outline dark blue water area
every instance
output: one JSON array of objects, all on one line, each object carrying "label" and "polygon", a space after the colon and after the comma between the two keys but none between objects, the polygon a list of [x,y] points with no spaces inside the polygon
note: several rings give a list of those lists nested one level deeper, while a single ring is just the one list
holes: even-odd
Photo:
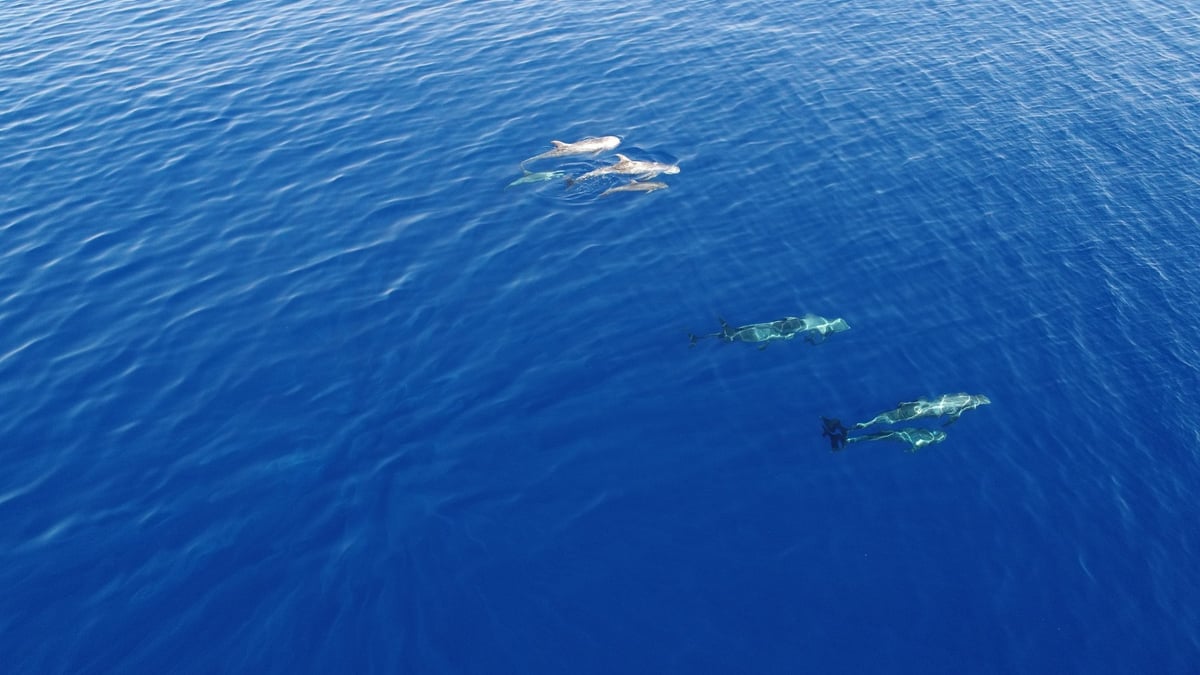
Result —
[{"label": "dark blue water area", "polygon": [[[1188,4],[1152,1],[768,2],[155,2],[14,2],[0,9],[0,671],[15,673],[377,672],[382,673],[1189,673],[1199,661],[1200,385],[1200,14]],[[900,442],[862,442],[832,454],[819,417],[860,422],[905,401],[962,391],[991,399],[946,428],[946,441],[910,454]],[[629,158],[678,165],[659,191],[602,194],[629,176],[567,181],[616,161],[613,151],[537,161],[526,168],[565,174],[520,186],[521,162],[563,141],[615,134]],[[795,338],[757,346],[687,336],[812,312],[852,326],[816,346]]]}]

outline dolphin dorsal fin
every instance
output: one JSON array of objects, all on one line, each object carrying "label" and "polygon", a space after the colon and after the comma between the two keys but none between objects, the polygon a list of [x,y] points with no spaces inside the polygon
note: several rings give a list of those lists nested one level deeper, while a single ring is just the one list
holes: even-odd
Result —
[{"label": "dolphin dorsal fin", "polygon": [[568,144],[564,142],[557,140],[552,140],[551,142],[554,146],[559,148],[567,146]]},{"label": "dolphin dorsal fin", "polygon": [[628,157],[620,153],[615,153],[615,155],[618,159],[619,161],[623,162],[627,162],[631,161]]}]

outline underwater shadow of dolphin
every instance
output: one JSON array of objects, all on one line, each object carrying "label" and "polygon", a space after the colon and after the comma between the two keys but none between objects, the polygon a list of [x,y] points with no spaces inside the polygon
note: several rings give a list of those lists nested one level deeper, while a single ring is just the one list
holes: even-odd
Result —
[{"label": "underwater shadow of dolphin", "polygon": [[529,184],[545,182],[566,177],[566,172],[561,170],[553,171],[531,172],[526,171],[522,177],[515,180],[507,185],[505,189],[524,184]]}]

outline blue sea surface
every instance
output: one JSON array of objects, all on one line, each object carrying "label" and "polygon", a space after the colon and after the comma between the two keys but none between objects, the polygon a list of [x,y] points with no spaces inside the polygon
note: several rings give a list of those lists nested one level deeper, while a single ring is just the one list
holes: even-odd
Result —
[{"label": "blue sea surface", "polygon": [[[1156,0],[762,1],[328,1],[14,0],[0,9],[0,673],[1196,673],[1200,659],[1200,35],[1200,7]],[[617,179],[523,183],[521,162],[564,140],[619,135],[621,154],[680,166],[655,193],[599,194]],[[861,422],[905,402],[962,391],[992,400],[944,428],[944,442],[909,454],[901,442],[863,442],[833,454],[819,417]],[[812,313],[850,323],[822,344],[689,342],[688,334]],[[538,160],[527,168],[578,174],[616,161],[610,153]]]}]

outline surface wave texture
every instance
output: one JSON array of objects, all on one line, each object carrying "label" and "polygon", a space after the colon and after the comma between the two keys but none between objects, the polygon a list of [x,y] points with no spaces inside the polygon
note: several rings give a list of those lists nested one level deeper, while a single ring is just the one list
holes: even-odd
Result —
[{"label": "surface wave texture", "polygon": [[[15,1],[0,6],[0,671],[12,673],[783,673],[1188,673],[1200,660],[1198,458],[1200,174],[1200,14],[1185,2],[963,0],[959,2],[445,2]],[[614,183],[557,179],[513,186],[524,160],[561,141],[611,134],[629,156],[679,165],[655,193],[599,194]],[[836,455],[820,434],[820,415],[863,421],[904,401],[962,391],[992,399],[946,428],[946,441],[910,455],[900,443],[856,443]],[[812,312],[853,326],[822,344],[688,342],[687,335]],[[538,163],[574,175],[612,162],[606,153]]]}]

